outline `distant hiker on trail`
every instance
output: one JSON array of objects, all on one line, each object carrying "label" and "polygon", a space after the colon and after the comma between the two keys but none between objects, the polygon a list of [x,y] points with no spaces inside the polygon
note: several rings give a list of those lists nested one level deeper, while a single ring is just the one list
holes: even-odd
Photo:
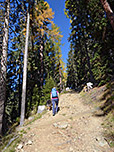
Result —
[{"label": "distant hiker on trail", "polygon": [[[53,116],[58,112],[58,108],[59,98],[59,92],[55,89],[57,88],[53,87],[51,92],[51,96],[52,106]],[[56,104],[56,108],[55,106]]]},{"label": "distant hiker on trail", "polygon": [[93,83],[89,82],[87,84],[87,90],[90,91],[90,89],[94,88],[92,87]]}]

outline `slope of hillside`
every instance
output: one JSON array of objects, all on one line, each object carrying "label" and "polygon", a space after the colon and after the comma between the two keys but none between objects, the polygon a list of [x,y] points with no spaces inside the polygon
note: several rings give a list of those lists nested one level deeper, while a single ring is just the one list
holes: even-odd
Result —
[{"label": "slope of hillside", "polygon": [[83,100],[83,103],[87,105],[91,105],[93,107],[97,109],[95,113],[93,114],[97,117],[101,117],[103,121],[102,123],[103,129],[104,127],[104,132],[103,132],[105,137],[107,140],[110,146],[114,147],[114,82],[112,82],[108,84],[98,88],[99,87],[94,88],[89,92],[84,93],[83,90],[80,94]]},{"label": "slope of hillside", "polygon": [[[92,91],[95,92],[93,91],[95,90],[91,90],[91,92],[83,94],[78,94],[74,92],[71,92],[64,94],[61,95],[59,104],[60,110],[55,116],[52,116],[52,111],[49,111],[44,114],[41,118],[36,120],[33,122],[22,128],[18,128],[19,131],[18,134],[23,134],[22,138],[20,143],[18,143],[14,151],[20,152],[56,152],[89,152],[112,152],[114,149],[110,147],[108,142],[104,135],[103,136],[104,129],[102,125],[103,121],[102,117],[95,116],[95,113],[98,112],[98,108],[92,106],[91,101],[86,97],[91,96],[92,98]],[[10,149],[11,147],[4,151],[7,152],[13,151],[13,150]],[[13,145],[15,145],[15,142],[13,142]]]}]

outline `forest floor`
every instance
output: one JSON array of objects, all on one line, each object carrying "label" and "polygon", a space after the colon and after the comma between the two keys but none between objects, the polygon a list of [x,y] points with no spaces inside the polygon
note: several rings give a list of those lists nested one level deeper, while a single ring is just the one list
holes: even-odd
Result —
[{"label": "forest floor", "polygon": [[26,132],[23,136],[21,140],[21,142],[15,150],[17,152],[110,152],[114,151],[114,149],[109,146],[109,144],[106,139],[103,135],[104,129],[102,126],[103,120],[103,119],[104,118],[95,116],[95,112],[99,110],[93,106],[90,105],[92,104],[85,104],[84,98],[79,94],[74,92],[70,92],[63,94],[60,96],[59,107],[60,109],[58,113],[54,116],[52,116],[52,111],[49,111],[44,114],[40,119],[38,119],[25,127]]}]

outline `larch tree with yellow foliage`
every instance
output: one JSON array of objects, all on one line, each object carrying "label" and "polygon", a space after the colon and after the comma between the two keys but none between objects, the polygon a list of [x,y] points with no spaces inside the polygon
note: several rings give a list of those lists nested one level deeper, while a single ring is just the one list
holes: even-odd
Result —
[{"label": "larch tree with yellow foliage", "polygon": [[59,26],[58,28],[55,24],[52,24],[52,28],[50,32],[50,37],[52,40],[54,44],[54,48],[55,54],[54,59],[55,57],[55,62],[56,68],[55,66],[54,76],[57,83],[58,81],[58,85],[60,89],[61,92],[63,88],[63,80],[65,80],[64,78],[65,66],[63,61],[62,59],[61,44],[62,46],[61,41],[61,40],[63,36],[62,34],[61,36],[61,31],[59,30]]}]

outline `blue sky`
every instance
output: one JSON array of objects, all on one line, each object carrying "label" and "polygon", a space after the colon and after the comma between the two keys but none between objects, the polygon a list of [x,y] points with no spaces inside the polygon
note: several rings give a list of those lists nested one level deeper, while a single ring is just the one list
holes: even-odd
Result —
[{"label": "blue sky", "polygon": [[60,27],[60,31],[62,32],[63,37],[61,42],[63,42],[61,43],[65,45],[63,46],[61,46],[62,56],[64,62],[66,63],[67,61],[69,49],[69,46],[70,44],[67,39],[68,39],[70,31],[69,29],[70,25],[69,20],[64,14],[65,4],[65,0],[46,0],[50,6],[51,9],[52,7],[52,11],[55,13],[54,18],[53,20],[55,24],[59,27]]}]

